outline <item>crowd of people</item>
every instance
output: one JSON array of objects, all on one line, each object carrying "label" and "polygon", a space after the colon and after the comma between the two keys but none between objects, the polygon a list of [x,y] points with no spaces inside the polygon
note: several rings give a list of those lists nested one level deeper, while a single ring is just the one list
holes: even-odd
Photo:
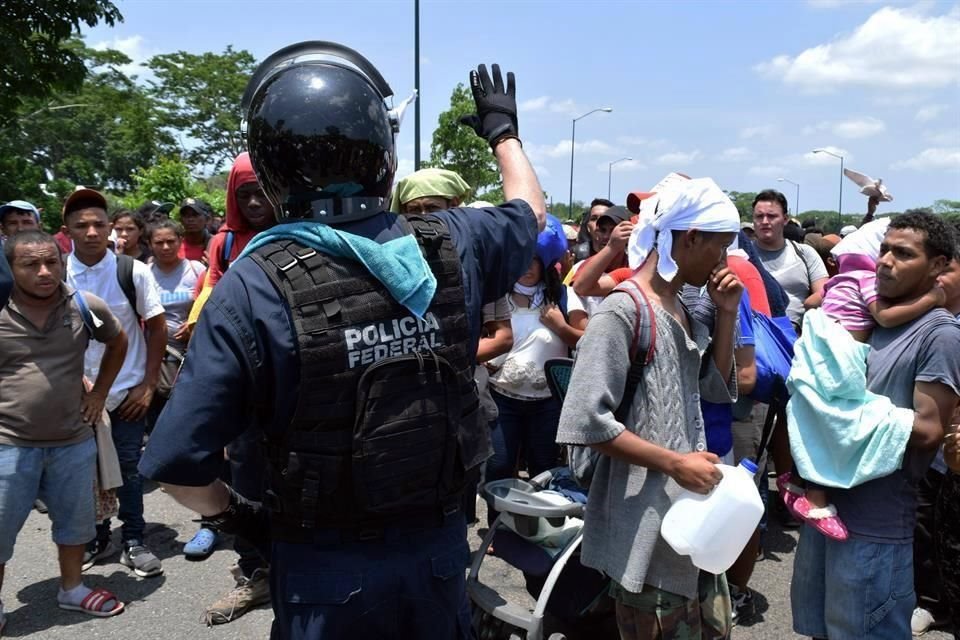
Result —
[{"label": "crowd of people", "polygon": [[[772,514],[801,529],[790,594],[794,631],[815,638],[903,638],[946,626],[960,639],[960,228],[924,211],[877,218],[874,198],[862,223],[832,235],[790,218],[783,193],[761,190],[747,222],[714,180],[673,173],[649,190],[627,193],[621,204],[597,197],[579,220],[563,223],[546,213],[540,187],[519,143],[513,78],[482,67],[470,75],[478,112],[464,122],[491,144],[502,174],[506,203],[467,202],[472,187],[451,170],[422,169],[392,184],[392,165],[358,168],[354,186],[305,198],[341,170],[304,155],[311,142],[362,167],[392,157],[397,122],[381,103],[390,90],[368,62],[352,68],[310,63],[257,71],[248,90],[250,153],[238,155],[230,171],[223,219],[199,198],[111,211],[105,194],[80,186],[64,200],[58,234],[44,234],[36,206],[19,199],[0,206],[0,341],[0,586],[18,534],[34,505],[49,512],[60,565],[59,607],[103,618],[123,612],[123,594],[85,586],[82,572],[115,556],[110,519],[120,519],[119,562],[146,580],[164,571],[145,539],[144,479],[153,479],[203,518],[183,553],[206,558],[222,534],[234,534],[234,588],[206,608],[207,624],[225,624],[273,598],[275,637],[365,637],[391,617],[397,637],[467,637],[465,525],[475,523],[479,483],[566,466],[589,488],[581,562],[607,575],[621,638],[722,638],[754,611],[750,579],[764,540],[762,524],[725,576],[703,573],[659,536],[662,518],[682,489],[707,494],[723,479],[716,465],[761,457],[757,481]],[[282,119],[304,107],[283,100],[307,85],[320,92],[330,84],[370,98],[377,132],[355,145],[319,124],[306,142],[279,135]],[[795,342],[796,356],[782,395],[771,391],[765,357],[772,326]],[[565,402],[551,392],[543,365],[566,355],[576,358]],[[342,105],[332,100],[309,116],[335,123]],[[397,605],[395,594],[420,594],[422,604]],[[768,492],[767,468],[775,470],[777,492]],[[387,592],[401,612],[382,612]]]}]

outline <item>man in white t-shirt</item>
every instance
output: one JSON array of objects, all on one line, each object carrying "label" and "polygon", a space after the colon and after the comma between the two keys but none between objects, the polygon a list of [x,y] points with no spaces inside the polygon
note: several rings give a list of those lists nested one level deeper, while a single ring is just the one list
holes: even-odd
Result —
[{"label": "man in white t-shirt", "polygon": [[[119,260],[131,260],[108,251],[108,241],[111,228],[104,196],[93,190],[80,188],[68,197],[63,208],[64,231],[73,241],[74,252],[67,257],[67,282],[76,289],[92,293],[105,301],[119,321],[128,338],[128,346],[123,365],[110,390],[106,403],[112,426],[112,434],[123,476],[123,486],[118,489],[119,517],[122,522],[123,551],[120,560],[142,578],[162,574],[161,562],[144,544],[144,512],[141,476],[138,471],[147,410],[153,398],[166,345],[167,329],[158,287],[147,265],[135,260],[121,268]],[[84,559],[85,569],[109,554],[110,521],[97,524],[97,536],[88,546]],[[86,353],[84,371],[87,379],[96,380],[103,347],[92,342]],[[125,292],[118,271],[129,273],[134,292]],[[134,306],[127,297],[135,293]]]},{"label": "man in white t-shirt", "polygon": [[789,298],[787,314],[793,324],[799,328],[805,309],[805,303],[811,296],[821,294],[828,277],[826,267],[816,250],[808,245],[787,240],[784,236],[784,228],[787,222],[787,201],[783,194],[775,190],[764,190],[755,197],[753,204],[754,226],[759,257],[765,268],[783,287]]}]

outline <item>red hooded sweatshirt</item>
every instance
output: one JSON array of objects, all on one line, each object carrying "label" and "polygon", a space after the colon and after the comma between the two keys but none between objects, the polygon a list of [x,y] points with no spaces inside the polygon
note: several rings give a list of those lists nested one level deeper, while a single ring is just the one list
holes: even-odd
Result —
[{"label": "red hooded sweatshirt", "polygon": [[245,184],[258,182],[247,152],[242,152],[235,160],[230,172],[226,189],[226,210],[225,221],[217,233],[211,240],[207,249],[208,253],[209,265],[204,286],[212,288],[221,278],[227,267],[222,258],[223,248],[228,232],[233,232],[233,243],[228,257],[230,262],[236,259],[248,243],[258,231],[251,228],[239,208],[236,197],[236,189]]}]

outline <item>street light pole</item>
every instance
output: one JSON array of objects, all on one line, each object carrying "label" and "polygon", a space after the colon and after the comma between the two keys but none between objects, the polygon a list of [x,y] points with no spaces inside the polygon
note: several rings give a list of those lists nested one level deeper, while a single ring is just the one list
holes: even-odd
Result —
[{"label": "street light pole", "polygon": [[421,154],[420,129],[421,120],[420,113],[421,96],[422,96],[420,84],[420,30],[419,7],[419,0],[414,0],[415,38],[415,49],[414,53],[415,61],[415,89],[417,92],[417,98],[415,102],[415,118],[414,171],[420,170]]},{"label": "street light pole", "polygon": [[843,156],[826,149],[814,149],[812,153],[825,153],[839,159],[840,161],[840,174],[839,193],[838,216],[838,225],[842,226],[842,192],[844,173],[843,175],[844,160]]},{"label": "street light pole", "polygon": [[576,123],[578,119],[582,119],[596,112],[600,111],[608,113],[612,112],[612,108],[608,107],[603,107],[594,109],[580,116],[573,119],[572,124],[571,147],[571,158],[570,179],[569,188],[568,215],[571,219],[575,219],[572,211],[574,166],[575,142]]},{"label": "street light pole", "polygon": [[799,215],[799,199],[800,187],[799,183],[793,181],[782,177],[778,178],[778,182],[786,182],[792,184],[796,187],[795,210],[793,215]]},{"label": "street light pole", "polygon": [[612,199],[611,198],[612,172],[612,167],[617,164],[624,161],[631,161],[634,159],[631,157],[625,157],[608,163],[608,200]]}]

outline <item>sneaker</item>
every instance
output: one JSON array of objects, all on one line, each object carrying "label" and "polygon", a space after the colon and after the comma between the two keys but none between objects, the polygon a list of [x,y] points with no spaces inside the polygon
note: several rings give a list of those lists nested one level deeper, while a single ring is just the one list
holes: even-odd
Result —
[{"label": "sneaker", "polygon": [[733,624],[735,625],[741,622],[750,620],[756,613],[756,609],[752,593],[749,588],[742,590],[731,584],[729,588],[731,599]]},{"label": "sneaker", "polygon": [[917,637],[921,636],[927,632],[935,622],[935,618],[931,612],[920,607],[914,609],[911,619],[911,625],[912,635]]},{"label": "sneaker", "polygon": [[157,576],[163,573],[161,562],[150,550],[139,541],[133,540],[125,543],[123,551],[120,558],[120,562],[133,570],[135,574],[141,577],[150,577]]},{"label": "sneaker", "polygon": [[84,553],[82,567],[82,571],[87,571],[99,561],[107,557],[116,551],[109,538],[105,539],[96,538],[87,544]]},{"label": "sneaker", "polygon": [[190,559],[204,559],[211,555],[217,542],[217,533],[213,530],[208,528],[202,527],[197,532],[190,541],[185,544],[184,549],[184,556]]},{"label": "sneaker", "polygon": [[36,499],[34,502],[34,507],[37,512],[43,514],[48,514],[48,508],[46,504],[40,499]]},{"label": "sneaker", "polygon": [[228,623],[240,617],[253,608],[270,602],[269,575],[269,569],[256,569],[250,577],[244,576],[238,566],[234,566],[230,570],[236,582],[235,587],[223,597],[212,604],[206,611],[204,615],[204,620],[208,626]]}]

